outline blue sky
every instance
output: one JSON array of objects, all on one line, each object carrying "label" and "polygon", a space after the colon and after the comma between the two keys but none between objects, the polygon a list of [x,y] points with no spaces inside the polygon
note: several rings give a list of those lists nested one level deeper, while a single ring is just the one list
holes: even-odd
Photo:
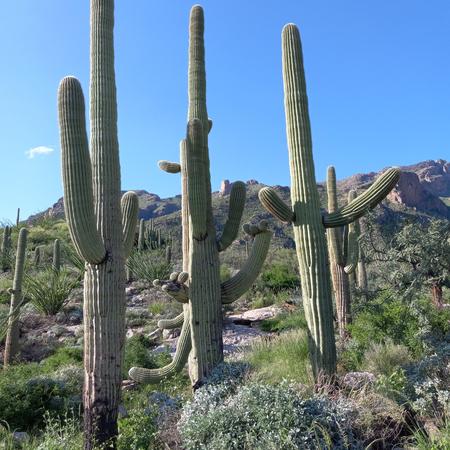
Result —
[{"label": "blue sky", "polygon": [[[289,175],[284,120],[281,67],[281,29],[285,23],[294,22],[299,26],[302,36],[309,97],[317,179],[323,180],[327,165],[334,164],[339,178],[388,166],[408,164],[427,159],[450,158],[450,5],[448,1],[389,0],[367,1],[354,0],[326,1],[281,0],[273,1],[251,0],[205,0],[208,111],[215,124],[210,139],[212,185],[217,190],[222,179],[257,179],[268,184],[289,184]],[[1,188],[0,219],[15,219],[16,207],[21,207],[23,217],[48,207],[62,195],[56,101],[57,86],[63,76],[70,74],[80,78],[87,96],[89,69],[89,0],[9,0],[2,3],[0,19],[0,56],[3,62],[0,74],[0,134]],[[160,159],[178,159],[178,144],[185,131],[187,104],[187,72],[188,14],[193,3],[183,0],[116,0],[116,30],[115,35],[120,147],[123,189],[145,189],[164,197],[180,193],[179,178],[159,172],[156,163]],[[37,151],[30,157],[29,149],[49,147],[54,152]]]}]

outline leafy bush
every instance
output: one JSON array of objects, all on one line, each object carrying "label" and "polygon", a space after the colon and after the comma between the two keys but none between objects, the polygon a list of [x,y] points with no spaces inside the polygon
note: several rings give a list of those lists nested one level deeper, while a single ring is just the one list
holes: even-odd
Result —
[{"label": "leafy bush", "polygon": [[404,345],[395,344],[390,340],[386,340],[386,343],[373,343],[364,354],[362,366],[363,369],[376,375],[383,375],[389,377],[392,373],[411,362],[411,358],[407,349]]},{"label": "leafy bush", "polygon": [[285,379],[298,381],[308,385],[312,385],[312,373],[309,360],[308,343],[307,333],[303,330],[294,330],[270,339],[263,339],[254,343],[248,355],[248,361],[255,371],[254,377],[272,383],[276,383]]},{"label": "leafy bush", "polygon": [[299,277],[295,271],[295,267],[284,263],[275,263],[261,273],[260,279],[260,283],[263,287],[275,292],[286,290],[290,290],[300,287],[300,282]]},{"label": "leafy bush", "polygon": [[303,310],[296,310],[295,312],[289,313],[284,313],[280,314],[275,317],[268,319],[263,320],[261,323],[261,327],[264,331],[271,332],[279,332],[292,329],[306,329],[307,327],[306,319]]},{"label": "leafy bush", "polygon": [[118,450],[145,450],[156,449],[157,439],[157,429],[155,421],[155,412],[150,410],[148,407],[146,410],[139,409],[130,411],[128,417],[119,419],[118,423],[119,427],[118,446]]},{"label": "leafy bush", "polygon": [[127,265],[133,275],[134,278],[152,283],[156,279],[167,279],[171,272],[172,264],[167,263],[163,254],[157,251],[145,251],[141,252],[133,252],[127,261]]},{"label": "leafy bush", "polygon": [[38,364],[28,364],[26,365],[18,365],[5,368],[0,372],[0,420],[6,421],[12,429],[28,429],[43,423],[45,411],[53,414],[63,414],[71,397],[79,394],[80,385],[75,392],[60,378],[43,374]]},{"label": "leafy bush", "polygon": [[67,270],[63,269],[59,271],[50,268],[42,272],[38,273],[33,276],[25,276],[25,296],[35,307],[39,311],[45,315],[54,315],[59,312],[67,301],[69,296],[73,289],[79,285],[79,279],[73,277]]},{"label": "leafy bush", "polygon": [[132,367],[135,366],[151,369],[161,367],[171,362],[171,357],[167,352],[153,353],[150,350],[152,346],[148,338],[143,335],[135,335],[126,340],[125,346],[124,367],[123,375],[126,379],[128,370]]},{"label": "leafy bush", "polygon": [[80,366],[83,360],[83,350],[81,347],[77,347],[61,347],[56,350],[55,353],[45,359],[41,362],[41,366],[45,372],[51,372],[62,367],[75,365]]},{"label": "leafy bush", "polygon": [[333,404],[325,398],[317,396],[306,400],[302,399],[292,385],[283,382],[277,386],[254,384],[238,386],[230,390],[223,383],[207,385],[197,390],[192,401],[185,404],[178,426],[186,450],[197,449],[219,450],[250,449],[293,449],[298,448],[307,449],[330,448],[338,449],[347,448],[355,444],[350,425],[349,414],[350,408],[342,402]]}]

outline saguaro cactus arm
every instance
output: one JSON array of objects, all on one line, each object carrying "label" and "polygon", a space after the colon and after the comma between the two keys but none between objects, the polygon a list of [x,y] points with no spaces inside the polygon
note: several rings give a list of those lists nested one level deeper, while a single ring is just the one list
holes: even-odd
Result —
[{"label": "saguaro cactus arm", "polygon": [[126,259],[130,255],[134,242],[138,217],[139,209],[139,204],[137,194],[131,191],[124,194],[121,199],[122,218],[123,240],[123,245],[124,255]]},{"label": "saguaro cactus arm", "polygon": [[397,183],[401,173],[400,169],[393,167],[384,172],[366,191],[344,207],[333,213],[323,215],[323,223],[326,228],[340,227],[348,224],[356,220],[365,214],[368,210],[372,209],[381,202]]},{"label": "saguaro cactus arm", "polygon": [[161,289],[173,298],[181,303],[187,303],[189,300],[189,287],[185,284],[188,279],[188,274],[185,272],[175,272],[170,275],[170,280],[162,281],[157,279],[152,282],[155,287],[161,287]]},{"label": "saguaro cactus arm", "polygon": [[237,181],[232,184],[229,207],[228,218],[221,237],[218,242],[218,247],[219,251],[225,250],[235,240],[238,233],[246,199],[246,187],[244,183],[240,181]]},{"label": "saguaro cactus arm", "polygon": [[[221,284],[221,295],[222,303],[227,304],[231,303],[236,300],[241,296],[252,286],[260,272],[268,251],[271,239],[272,232],[267,229],[267,222],[261,221],[257,228],[252,228],[251,230],[254,240],[251,252],[246,262],[239,272],[231,278]],[[250,231],[248,226],[244,228]]]},{"label": "saguaro cactus arm", "polygon": [[173,173],[171,174],[179,173],[181,170],[181,166],[179,163],[167,161],[165,160],[159,160],[158,163],[160,169],[168,173]]},{"label": "saguaro cactus arm", "polygon": [[295,215],[291,208],[285,204],[283,200],[281,199],[273,188],[268,187],[264,187],[259,191],[258,196],[264,208],[281,221],[287,224],[291,223],[295,221]]},{"label": "saguaro cactus arm", "polygon": [[92,264],[98,264],[102,262],[106,254],[105,248],[101,237],[96,225],[94,206],[92,182],[92,171],[85,122],[85,106],[83,93],[79,81],[73,77],[65,77],[60,84],[58,94],[58,104],[62,159],[62,175],[63,179],[65,211],[71,237],[75,247],[80,256]]},{"label": "saguaro cactus arm", "polygon": [[348,234],[346,238],[346,264],[343,270],[348,274],[353,273],[355,270],[358,263],[359,254],[359,250],[358,239],[355,231],[351,224],[349,226]]},{"label": "saguaro cactus arm", "polygon": [[183,312],[171,319],[163,319],[159,320],[157,324],[158,328],[162,329],[163,330],[167,330],[177,328],[182,326],[184,322],[184,312]]},{"label": "saguaro cactus arm", "polygon": [[191,341],[191,335],[189,319],[189,314],[186,312],[187,316],[184,320],[175,355],[171,363],[161,368],[155,369],[150,369],[134,367],[131,368],[128,373],[130,378],[140,383],[156,383],[182,370],[186,363],[192,346]]},{"label": "saguaro cactus arm", "polygon": [[207,203],[208,185],[206,179],[208,169],[205,165],[203,128],[200,119],[191,119],[188,124],[188,136],[187,143],[188,147],[187,156],[188,187],[189,197],[189,209],[191,217],[192,229],[192,234],[195,239],[202,240],[206,237],[207,219]]},{"label": "saguaro cactus arm", "polygon": [[[335,227],[328,230],[329,248],[333,259],[336,264],[343,264],[343,251],[342,232],[342,228],[338,227]],[[334,213],[339,209],[338,205],[336,179],[335,169],[333,166],[329,166],[327,170],[327,180],[326,185],[327,189],[328,211],[330,213]]]}]

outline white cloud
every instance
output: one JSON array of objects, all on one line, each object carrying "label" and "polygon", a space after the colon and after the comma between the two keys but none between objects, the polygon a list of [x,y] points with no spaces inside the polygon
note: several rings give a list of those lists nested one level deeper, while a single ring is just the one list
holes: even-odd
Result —
[{"label": "white cloud", "polygon": [[46,155],[51,153],[55,150],[54,149],[49,147],[43,146],[40,146],[29,149],[25,153],[29,159],[33,159],[35,156],[40,155]]}]

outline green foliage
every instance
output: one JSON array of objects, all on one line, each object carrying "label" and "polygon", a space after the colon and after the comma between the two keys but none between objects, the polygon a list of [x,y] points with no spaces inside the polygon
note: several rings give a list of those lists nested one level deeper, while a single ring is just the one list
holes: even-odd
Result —
[{"label": "green foliage", "polygon": [[0,304],[8,304],[9,306],[11,294],[8,291],[8,289],[12,288],[12,278],[2,275],[4,276],[0,276]]},{"label": "green foliage", "polygon": [[24,364],[4,368],[0,373],[0,420],[6,421],[12,429],[26,430],[42,424],[46,412],[58,415],[64,414],[69,404],[70,397],[80,394],[81,386],[75,391],[71,390],[62,378],[44,374],[38,364]]},{"label": "green foliage", "polygon": [[54,315],[59,312],[67,301],[69,296],[73,289],[79,285],[79,278],[74,278],[71,273],[63,269],[57,271],[52,268],[50,268],[31,276],[27,275],[25,279],[25,296],[35,307],[38,311],[45,315]]},{"label": "green foliage", "polygon": [[158,368],[170,363],[171,359],[170,355],[166,352],[154,353],[151,352],[151,347],[152,345],[148,338],[143,335],[135,335],[126,340],[125,346],[125,353],[123,369],[123,375],[126,379],[128,371],[131,367],[141,367],[149,369]]},{"label": "green foliage", "polygon": [[349,410],[347,405],[332,403],[326,399],[319,397],[303,400],[293,386],[284,381],[277,386],[250,383],[241,387],[227,381],[217,384],[210,384],[196,391],[193,400],[185,405],[178,425],[183,441],[183,446],[186,450],[201,449],[216,450],[267,449],[280,450],[291,449],[346,448],[354,443],[348,414]]},{"label": "green foliage", "polygon": [[167,301],[166,303],[158,301],[156,302],[152,302],[148,307],[150,313],[154,315],[158,315],[162,314],[165,310],[166,309]]},{"label": "green foliage", "polygon": [[437,433],[436,433],[431,436],[420,429],[415,431],[413,436],[412,443],[414,449],[419,450],[448,450],[450,447],[450,420],[447,420],[442,428],[439,429]]},{"label": "green foliage", "polygon": [[271,290],[273,292],[279,292],[285,290],[290,290],[300,287],[300,282],[299,278],[294,268],[295,266],[284,263],[275,263],[261,273],[259,284],[264,288]]},{"label": "green foliage", "polygon": [[277,332],[294,329],[306,329],[307,325],[303,309],[298,309],[293,312],[280,314],[275,317],[268,319],[266,319],[261,322],[261,326],[262,330],[269,332]]},{"label": "green foliage", "polygon": [[172,267],[165,259],[165,257],[161,252],[153,251],[145,251],[141,252],[135,252],[131,254],[127,261],[127,265],[133,275],[134,278],[152,283],[156,279],[167,279],[171,273]]},{"label": "green foliage", "polygon": [[382,343],[373,343],[365,353],[362,364],[363,369],[376,375],[382,375],[388,377],[396,371],[412,362],[408,349],[403,345],[395,344],[389,339]]},{"label": "green foliage", "polygon": [[155,419],[156,413],[148,408],[144,410],[141,408],[129,412],[129,416],[125,418],[119,419],[118,424],[119,428],[118,445],[118,450],[151,450],[161,448],[158,443],[157,434],[158,431],[156,426]]},{"label": "green foliage", "polygon": [[253,376],[257,379],[270,383],[278,383],[285,379],[296,381],[308,385],[312,384],[313,380],[308,351],[308,338],[305,330],[293,330],[276,337],[263,339],[255,342],[248,353],[247,358],[251,366],[255,370]]},{"label": "green foliage", "polygon": [[44,371],[48,373],[60,368],[63,367],[72,365],[81,366],[83,359],[83,349],[80,347],[59,347],[55,352],[55,353],[43,360],[40,364]]},{"label": "green foliage", "polygon": [[389,375],[381,375],[376,379],[375,386],[378,392],[382,393],[385,396],[400,403],[403,403],[407,401],[406,391],[407,383],[407,378],[403,369],[397,369]]}]

